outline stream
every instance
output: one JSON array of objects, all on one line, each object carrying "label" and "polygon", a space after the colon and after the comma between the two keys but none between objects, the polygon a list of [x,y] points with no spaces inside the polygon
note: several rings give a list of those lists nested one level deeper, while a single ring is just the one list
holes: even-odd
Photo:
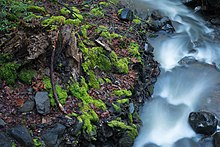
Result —
[{"label": "stream", "polygon": [[150,101],[145,102],[140,114],[143,125],[140,130],[140,132],[134,143],[134,147],[195,147],[203,146],[212,147],[212,145],[208,145],[205,143],[201,144],[201,140],[202,136],[195,133],[188,124],[188,117],[190,112],[203,110],[204,111],[208,111],[216,115],[218,121],[220,117],[220,98],[220,74],[219,70],[220,60],[220,41],[216,37],[219,30],[210,26],[193,12],[183,5],[180,0],[157,0],[157,2],[150,0],[135,0],[136,7],[143,9],[157,9],[164,15],[169,17],[175,29],[175,33],[166,33],[164,30],[157,33],[158,36],[154,38],[149,38],[148,42],[154,47],[154,52],[155,60],[159,62],[161,71],[154,88],[154,92]]}]

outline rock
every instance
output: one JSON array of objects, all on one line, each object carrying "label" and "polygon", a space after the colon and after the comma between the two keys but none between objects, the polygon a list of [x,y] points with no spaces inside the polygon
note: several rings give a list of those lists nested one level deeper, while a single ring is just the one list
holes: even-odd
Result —
[{"label": "rock", "polygon": [[173,146],[171,147],[199,147],[199,144],[198,144],[193,140],[190,138],[183,138],[175,142]]},{"label": "rock", "polygon": [[0,127],[3,127],[7,124],[4,122],[5,121],[0,118]]},{"label": "rock", "polygon": [[125,133],[119,140],[119,147],[131,147],[133,144],[133,139],[127,134],[129,133]]},{"label": "rock", "polygon": [[50,101],[48,96],[48,92],[37,92],[34,99],[35,99],[36,106],[38,114],[39,113],[45,115],[49,113],[50,111]]},{"label": "rock", "polygon": [[204,112],[200,111],[202,112],[191,112],[189,115],[188,121],[193,130],[197,133],[207,135],[211,135],[215,132],[217,128],[218,120],[216,119],[214,115],[208,112]]},{"label": "rock", "polygon": [[191,64],[196,62],[198,61],[194,58],[196,57],[191,56],[187,56],[183,58],[178,62],[180,65],[186,65]]},{"label": "rock", "polygon": [[2,132],[0,134],[0,147],[12,147],[12,144],[11,139],[6,133]]},{"label": "rock", "polygon": [[73,128],[71,128],[71,135],[74,136],[78,136],[81,131],[82,125],[83,127],[83,122],[77,120],[77,121]]},{"label": "rock", "polygon": [[147,143],[149,144],[146,144],[142,147],[160,147],[157,145],[152,143]]},{"label": "rock", "polygon": [[58,147],[62,140],[61,139],[64,132],[66,128],[64,125],[57,123],[59,124],[57,124],[52,128],[50,130],[46,130],[48,131],[43,135],[43,139],[46,145],[46,146],[51,147]]},{"label": "rock", "polygon": [[111,128],[108,126],[104,124],[103,124],[101,128],[102,131],[102,135],[107,138],[112,136],[113,135],[113,131],[112,128]]},{"label": "rock", "polygon": [[134,113],[135,108],[134,107],[134,103],[129,103],[129,110],[131,114]]},{"label": "rock", "polygon": [[35,105],[34,101],[30,100],[27,100],[24,104],[20,109],[19,111],[22,112],[29,112],[33,110]]},{"label": "rock", "polygon": [[220,0],[207,0],[208,3],[211,7],[220,8]]},{"label": "rock", "polygon": [[133,11],[127,8],[124,8],[119,15],[119,18],[122,20],[128,21],[132,21],[134,18],[134,16]]},{"label": "rock", "polygon": [[213,137],[214,145],[214,147],[220,147],[220,132],[216,132]]},{"label": "rock", "polygon": [[220,18],[213,18],[215,19],[211,19],[211,23],[215,25],[220,25]]},{"label": "rock", "polygon": [[34,145],[33,141],[28,129],[24,126],[23,125],[19,125],[13,128],[11,128],[11,130],[9,132],[10,136],[11,136],[21,144],[25,147],[33,147]]}]

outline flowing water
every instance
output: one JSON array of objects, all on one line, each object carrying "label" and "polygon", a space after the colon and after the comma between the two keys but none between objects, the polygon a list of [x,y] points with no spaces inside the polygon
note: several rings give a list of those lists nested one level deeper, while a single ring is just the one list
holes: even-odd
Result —
[{"label": "flowing water", "polygon": [[[158,37],[149,39],[149,41],[154,48],[155,59],[160,63],[161,73],[155,86],[152,100],[145,103],[141,112],[141,118],[143,125],[138,136],[135,141],[134,147],[143,147],[154,144],[163,147],[170,147],[179,146],[174,144],[179,140],[189,138],[196,142],[200,139],[189,126],[188,121],[189,113],[193,111],[204,110],[210,111],[220,118],[220,109],[218,106],[220,102],[219,98],[220,72],[214,67],[220,65],[220,45],[219,41],[215,39],[215,30],[208,28],[202,19],[195,15],[194,12],[185,7],[180,0],[135,0],[136,7],[143,9],[151,8],[160,10],[160,12],[171,19],[176,32],[172,34],[161,32],[158,33]],[[190,64],[180,64],[180,60],[187,57],[200,61]],[[183,141],[182,147],[195,147],[198,143],[184,143]]]}]

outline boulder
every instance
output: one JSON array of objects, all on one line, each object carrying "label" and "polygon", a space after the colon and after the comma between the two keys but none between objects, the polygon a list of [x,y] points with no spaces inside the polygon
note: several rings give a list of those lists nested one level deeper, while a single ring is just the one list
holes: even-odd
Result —
[{"label": "boulder", "polygon": [[58,123],[54,125],[54,127],[48,130],[47,131],[43,136],[43,139],[46,145],[46,146],[51,147],[58,147],[62,140],[62,136],[66,128],[64,125]]},{"label": "boulder", "polygon": [[50,111],[50,100],[48,96],[48,92],[37,92],[34,98],[35,99],[36,107],[38,113],[44,115],[48,114]]},{"label": "boulder", "polygon": [[12,144],[11,139],[5,132],[1,132],[0,135],[0,147],[12,147]]},{"label": "boulder", "polygon": [[15,127],[10,129],[9,132],[10,136],[11,136],[21,144],[23,145],[21,146],[28,147],[33,147],[34,145],[33,140],[30,134],[28,129],[24,126],[23,125],[19,125]]},{"label": "boulder", "polygon": [[217,127],[218,121],[212,113],[206,112],[202,112],[203,111],[199,112],[192,112],[189,114],[188,121],[193,130],[197,133],[207,135],[211,135],[216,131]]},{"label": "boulder", "polygon": [[216,132],[213,137],[214,145],[214,147],[220,147],[220,132]]},{"label": "boulder", "polygon": [[132,21],[134,18],[134,16],[133,11],[127,8],[124,8],[119,15],[119,18],[122,20],[128,21]]}]

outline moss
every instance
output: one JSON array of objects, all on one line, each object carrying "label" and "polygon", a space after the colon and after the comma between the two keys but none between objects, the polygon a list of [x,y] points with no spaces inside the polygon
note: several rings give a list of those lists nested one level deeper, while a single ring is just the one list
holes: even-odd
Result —
[{"label": "moss", "polygon": [[91,15],[95,17],[104,17],[104,10],[102,10],[102,9],[98,7],[99,8],[93,8],[90,12]]},{"label": "moss", "polygon": [[77,19],[68,19],[64,21],[64,24],[68,24],[72,25],[79,26],[81,22],[81,20]]},{"label": "moss", "polygon": [[33,141],[34,143],[34,147],[42,147],[43,146],[42,143],[38,138],[34,138]]},{"label": "moss", "polygon": [[118,62],[118,58],[117,54],[113,51],[109,54],[109,57],[112,63],[115,64]]},{"label": "moss", "polygon": [[70,10],[68,10],[68,9],[64,7],[64,8],[61,9],[60,12],[62,15],[67,16],[70,14]]},{"label": "moss", "polygon": [[126,125],[124,122],[116,121],[118,120],[113,120],[109,122],[108,125],[109,126],[113,128],[117,127],[115,128],[121,128],[122,130],[126,130],[127,134],[128,132],[129,137],[132,137],[130,138],[134,140],[137,136],[138,134],[137,128],[134,124],[129,126],[130,125]]},{"label": "moss", "polygon": [[81,29],[82,36],[87,39],[88,38],[87,35],[87,29],[88,29],[92,26],[90,25],[86,24],[88,25],[83,25],[80,27]]},{"label": "moss", "polygon": [[[113,92],[115,93],[114,94],[117,96],[123,96],[123,95],[127,96],[131,96],[132,94],[133,93],[129,90],[117,90]],[[128,101],[126,99],[123,101]]]},{"label": "moss", "polygon": [[118,15],[120,15],[123,9],[124,8],[118,10]]},{"label": "moss", "polygon": [[44,7],[37,6],[33,5],[29,5],[27,8],[28,11],[40,13],[45,13],[46,11]]},{"label": "moss", "polygon": [[122,73],[127,74],[128,72],[128,63],[129,63],[127,58],[121,58],[123,59],[119,59],[118,61],[115,65],[119,73]]},{"label": "moss", "polygon": [[116,104],[112,103],[112,105],[114,109],[117,113],[121,112],[121,110],[120,106],[119,106]]},{"label": "moss", "polygon": [[79,9],[73,6],[72,7],[73,12],[78,13],[80,13]]},{"label": "moss", "polygon": [[114,38],[121,38],[123,37],[119,34],[115,33],[110,33],[108,28],[102,25],[99,25],[95,31],[96,33],[100,34],[100,36],[105,38],[111,40]]},{"label": "moss", "polygon": [[21,81],[27,84],[30,84],[32,80],[32,78],[36,75],[36,71],[34,70],[29,69],[25,69],[21,71],[18,76]]},{"label": "moss", "polygon": [[12,55],[8,53],[0,53],[0,65],[4,63],[10,62],[9,61],[12,59]]},{"label": "moss", "polygon": [[87,73],[89,77],[89,78],[88,82],[89,80],[88,84],[89,86],[96,89],[100,89],[100,85],[99,82],[96,77],[95,73],[91,70],[90,69]]},{"label": "moss", "polygon": [[17,70],[20,66],[20,64],[16,64],[15,62],[8,62],[10,63],[6,63],[1,66],[0,67],[0,72],[1,70],[0,75],[0,79],[5,80],[7,83],[8,84],[10,85],[15,84],[15,81],[17,77]]},{"label": "moss", "polygon": [[139,45],[137,43],[133,42],[131,42],[129,46],[129,50],[128,50],[131,56],[137,58],[140,63],[141,61],[141,54],[139,52]]},{"label": "moss", "polygon": [[107,78],[104,78],[104,81],[107,83],[112,83],[111,79]]},{"label": "moss", "polygon": [[141,20],[137,18],[135,18],[135,20],[134,18],[132,22],[134,22],[136,24],[140,24],[141,22]]},{"label": "moss", "polygon": [[99,2],[99,5],[106,7],[108,7],[110,4],[111,3],[105,2]]},{"label": "moss", "polygon": [[23,18],[26,22],[29,22],[33,20],[34,19],[42,19],[43,17],[44,16],[37,15],[31,12],[30,13],[29,11],[27,16]]},{"label": "moss", "polygon": [[64,23],[66,19],[64,16],[51,16],[50,18],[46,19],[41,22],[42,26],[51,26],[51,28],[56,29],[57,29],[57,25],[60,25]]},{"label": "moss", "polygon": [[63,106],[66,102],[66,100],[68,96],[67,92],[59,85],[56,85],[56,91],[60,102]]},{"label": "moss", "polygon": [[[121,104],[129,103],[129,99],[126,98],[124,99],[117,100],[118,103]],[[130,94],[129,91],[128,93]]]}]

